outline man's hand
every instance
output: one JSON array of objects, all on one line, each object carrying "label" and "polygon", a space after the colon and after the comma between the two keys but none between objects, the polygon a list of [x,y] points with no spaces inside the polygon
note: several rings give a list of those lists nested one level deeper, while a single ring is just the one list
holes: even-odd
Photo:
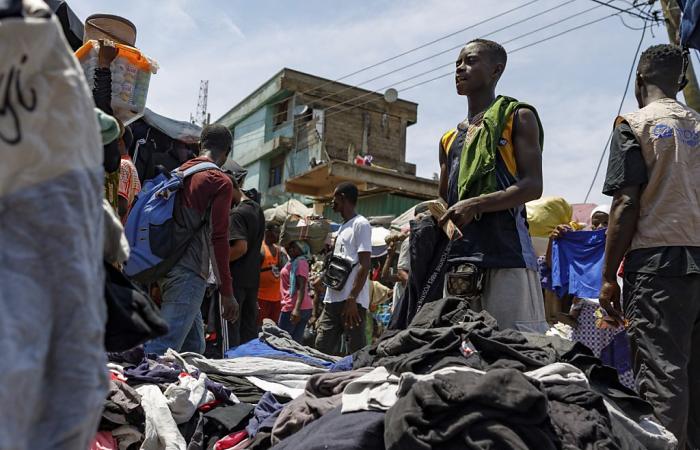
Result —
[{"label": "man's hand", "polygon": [[300,311],[295,308],[291,313],[291,315],[290,319],[291,323],[295,325],[299,323],[301,319],[301,316]]},{"label": "man's hand", "polygon": [[360,325],[361,319],[355,298],[349,298],[344,301],[344,307],[341,316],[343,320],[343,323],[346,329],[352,329]]},{"label": "man's hand", "polygon": [[618,325],[623,326],[625,322],[623,316],[620,300],[620,288],[617,281],[609,282],[611,281],[604,281],[600,291],[599,300],[601,306],[606,312],[609,317],[613,319]]},{"label": "man's hand", "polygon": [[558,239],[565,234],[574,230],[567,224],[560,224],[554,229],[550,235],[550,238],[554,239]]},{"label": "man's hand", "polygon": [[309,327],[314,328],[317,321],[317,317],[314,315],[312,315],[309,320],[307,324]]},{"label": "man's hand", "polygon": [[99,41],[98,64],[100,68],[109,68],[111,64],[116,57],[118,53],[118,49],[113,41],[105,39],[100,39]]},{"label": "man's hand", "polygon": [[237,301],[233,295],[227,296],[221,295],[220,299],[223,311],[222,316],[226,321],[233,323],[238,320],[239,310],[239,306]]},{"label": "man's hand", "polygon": [[448,209],[446,213],[439,219],[439,226],[442,227],[450,218],[459,229],[470,223],[480,214],[478,198],[471,198],[464,200],[458,202]]}]

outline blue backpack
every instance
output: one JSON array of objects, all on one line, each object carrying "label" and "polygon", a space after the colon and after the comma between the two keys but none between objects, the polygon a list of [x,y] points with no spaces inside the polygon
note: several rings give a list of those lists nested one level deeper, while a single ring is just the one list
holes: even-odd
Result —
[{"label": "blue backpack", "polygon": [[130,246],[130,256],[124,267],[124,273],[129,277],[143,284],[153,282],[165,276],[182,257],[191,240],[207,221],[208,214],[205,215],[199,228],[192,230],[184,236],[177,232],[174,217],[177,195],[187,177],[206,170],[221,170],[216,164],[205,162],[195,165],[183,171],[176,169],[168,175],[162,174],[145,182],[141,192],[128,217],[125,229],[125,233]]}]

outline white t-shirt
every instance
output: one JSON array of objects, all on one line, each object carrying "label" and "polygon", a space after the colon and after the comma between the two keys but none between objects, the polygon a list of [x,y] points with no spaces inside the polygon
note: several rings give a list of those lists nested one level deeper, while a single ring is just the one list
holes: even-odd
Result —
[{"label": "white t-shirt", "polygon": [[[349,297],[356,278],[360,268],[358,253],[367,252],[371,252],[372,248],[371,243],[371,226],[365,217],[357,215],[340,226],[334,248],[334,255],[342,256],[352,261],[355,266],[350,274],[346,283],[341,291],[327,288],[324,303],[331,303],[345,301]],[[356,299],[356,303],[368,309],[369,305],[369,283],[365,283],[363,288]]]}]

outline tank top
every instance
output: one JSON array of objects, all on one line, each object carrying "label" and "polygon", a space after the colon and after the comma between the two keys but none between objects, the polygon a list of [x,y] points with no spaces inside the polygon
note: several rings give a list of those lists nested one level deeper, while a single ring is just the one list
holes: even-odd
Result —
[{"label": "tank top", "polygon": [[[264,241],[262,245],[262,250],[264,253],[264,257],[260,271],[260,280],[258,294],[258,299],[269,301],[274,301],[276,302],[281,300],[280,285],[279,275],[277,271],[280,255],[280,249],[277,250],[277,255],[273,256],[271,251],[267,244]],[[278,276],[274,276],[277,272]]]},{"label": "tank top", "polygon": [[[450,255],[450,259],[459,259],[470,262],[482,268],[526,268],[537,270],[537,260],[529,233],[525,205],[520,205],[508,210],[483,214],[480,220],[476,220],[462,228],[463,238],[454,243]],[[461,125],[444,134],[440,142],[441,150],[447,154],[448,180],[448,189],[447,202],[450,207],[458,201],[458,182],[461,154],[466,141],[472,134],[466,126]],[[496,168],[497,190],[504,190],[518,181],[518,171],[512,138],[517,110],[509,118],[500,139],[496,160]]]}]

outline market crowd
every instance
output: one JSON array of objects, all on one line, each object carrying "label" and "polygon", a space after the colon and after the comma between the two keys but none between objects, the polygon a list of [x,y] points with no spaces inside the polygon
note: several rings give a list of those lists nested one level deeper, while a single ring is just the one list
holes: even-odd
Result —
[{"label": "market crowd", "polygon": [[[5,167],[0,170],[2,335],[0,449],[124,449],[509,448],[696,449],[700,447],[700,211],[698,201],[700,114],[678,101],[687,54],[674,45],[653,45],[640,56],[634,84],[639,109],[615,119],[604,191],[612,203],[597,207],[580,223],[564,200],[541,201],[544,127],[534,106],[495,92],[508,60],[502,45],[478,38],[463,47],[456,59],[456,91],[468,101],[467,118],[439,138],[439,198],[410,208],[410,220],[390,231],[382,243],[373,240],[374,226],[361,213],[361,191],[351,181],[335,185],[329,203],[341,221],[333,231],[329,220],[313,215],[266,219],[257,191],[246,188],[246,170],[232,159],[233,135],[223,124],[205,125],[195,146],[172,148],[167,161],[139,168],[138,149],[148,140],[113,107],[113,64],[122,48],[117,35],[94,40],[96,67],[86,73],[68,49],[58,21],[40,4],[25,0],[23,8],[0,21],[33,49],[30,64],[20,51],[6,58],[14,67],[7,75],[18,79],[3,111],[15,116],[14,130],[0,130]],[[543,225],[544,252],[535,248],[536,227]]]}]

